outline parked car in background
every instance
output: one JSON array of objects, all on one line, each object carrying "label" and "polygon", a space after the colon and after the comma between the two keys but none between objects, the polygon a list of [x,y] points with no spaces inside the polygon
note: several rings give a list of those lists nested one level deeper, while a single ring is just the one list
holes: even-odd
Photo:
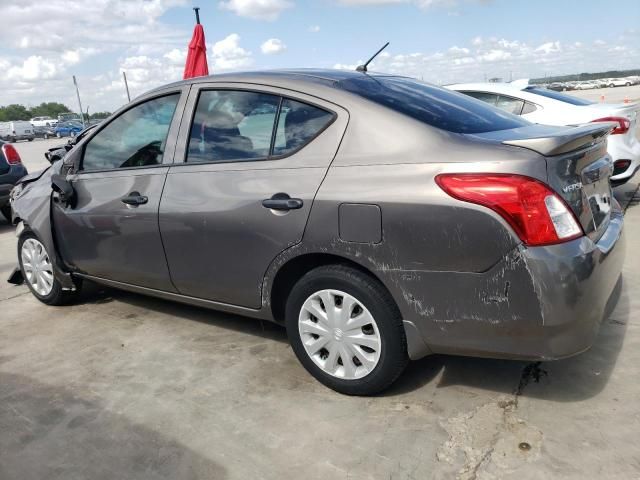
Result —
[{"label": "parked car in background", "polygon": [[54,130],[56,137],[64,137],[69,136],[74,137],[83,130],[84,126],[80,123],[74,122],[62,122],[58,123]]},{"label": "parked car in background", "polygon": [[607,80],[607,86],[611,88],[615,87],[626,86],[630,86],[633,84],[631,80],[624,78],[613,78]]},{"label": "parked car in background", "polygon": [[52,118],[53,117],[45,116],[41,116],[39,117],[35,117],[30,120],[30,123],[35,127],[52,127],[56,125],[58,123],[57,120]]},{"label": "parked car in background", "polygon": [[612,167],[605,145],[612,125],[598,123],[576,127],[539,126],[459,93],[404,77],[329,70],[284,71],[224,74],[178,82],[147,93],[114,114],[35,181],[17,185],[13,203],[20,267],[10,278],[14,284],[24,280],[37,300],[56,306],[77,297],[83,279],[149,295],[278,322],[285,325],[293,350],[305,368],[323,384],[343,393],[359,395],[378,393],[396,380],[410,359],[438,353],[548,360],[576,354],[589,348],[615,293],[624,260],[623,215],[612,195],[609,179]]},{"label": "parked car in background", "polygon": [[10,198],[10,193],[16,183],[28,173],[21,160],[20,156],[15,147],[0,140],[0,211],[7,221],[11,222],[11,207],[9,202]]},{"label": "parked car in background", "polygon": [[41,138],[46,139],[51,138],[56,136],[55,129],[54,127],[46,126],[35,126],[34,128],[33,126],[34,136],[37,138]]},{"label": "parked car in background", "polygon": [[49,149],[44,155],[47,160],[52,163],[63,158],[66,154],[69,151],[77,144],[82,141],[85,137],[99,125],[97,124],[89,126],[76,135],[76,136],[69,139],[66,144],[57,146]]},{"label": "parked car in background", "polygon": [[597,82],[593,81],[582,81],[584,82],[579,82],[575,85],[574,89],[577,90],[587,90],[600,88]]},{"label": "parked car in background", "polygon": [[70,112],[65,112],[67,113],[62,113],[57,116],[58,123],[63,122],[71,122],[82,123],[82,120],[78,114]]},{"label": "parked car in background", "polygon": [[558,91],[562,91],[566,90],[566,87],[564,83],[558,82],[554,82],[552,83],[547,85],[546,88],[551,90]]},{"label": "parked car in background", "polygon": [[31,141],[35,138],[32,125],[26,121],[10,121],[8,122],[0,122],[0,139],[11,142],[16,142],[20,140],[26,140]]},{"label": "parked car in background", "polygon": [[637,133],[640,110],[640,103],[630,104],[618,104],[596,103],[584,99],[538,87],[528,85],[525,80],[508,84],[485,83],[449,85],[447,88],[472,96],[511,113],[519,115],[534,123],[550,125],[574,125],[597,122],[613,122],[617,125],[608,139],[608,149],[614,164],[614,171],[611,180],[616,185],[627,182],[640,167],[640,142]]}]

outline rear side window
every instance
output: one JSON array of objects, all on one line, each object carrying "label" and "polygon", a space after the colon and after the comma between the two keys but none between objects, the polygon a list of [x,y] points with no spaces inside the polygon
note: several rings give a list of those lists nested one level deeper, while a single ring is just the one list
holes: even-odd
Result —
[{"label": "rear side window", "polygon": [[268,158],[270,150],[272,135],[280,101],[278,96],[254,92],[219,90],[207,90],[200,93],[191,131],[187,161],[192,163],[213,162],[226,162],[234,160],[251,160]]},{"label": "rear side window", "polygon": [[334,119],[334,114],[311,105],[271,94],[245,91],[217,90],[206,90],[201,93],[199,99],[191,129],[187,161],[191,163],[244,161],[259,160],[289,155],[303,147],[315,138]]},{"label": "rear side window", "polygon": [[467,95],[477,99],[494,106],[496,105],[498,98],[496,94],[485,92],[467,91],[462,92]]},{"label": "rear side window", "polygon": [[507,112],[511,113],[515,115],[520,115],[522,111],[525,102],[523,100],[507,96],[500,95],[497,102],[496,106],[501,109]]},{"label": "rear side window", "polygon": [[333,119],[333,114],[317,107],[284,98],[280,112],[273,153],[276,156],[287,155],[299,149],[309,142],[330,124]]},{"label": "rear side window", "polygon": [[398,77],[374,77],[365,75],[361,78],[345,80],[338,83],[343,89],[434,127],[451,132],[470,134],[510,129],[530,125],[528,121],[496,109],[463,94],[410,79]]},{"label": "rear side window", "polygon": [[591,105],[595,103],[584,99],[561,93],[551,90],[545,88],[537,87],[527,87],[525,90],[526,92],[557,100],[566,103],[573,105],[582,106],[587,105]]}]

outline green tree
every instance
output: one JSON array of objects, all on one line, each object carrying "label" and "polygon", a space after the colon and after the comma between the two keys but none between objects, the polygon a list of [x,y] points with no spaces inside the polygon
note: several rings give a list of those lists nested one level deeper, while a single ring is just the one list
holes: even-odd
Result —
[{"label": "green tree", "polygon": [[31,119],[30,113],[27,108],[22,105],[16,104],[12,104],[0,108],[0,121],[27,120]]},{"label": "green tree", "polygon": [[103,112],[99,112],[91,113],[90,115],[90,119],[103,119],[109,117],[111,114],[111,112],[105,111]]},{"label": "green tree", "polygon": [[56,118],[58,114],[72,111],[65,105],[60,103],[54,102],[44,102],[39,105],[30,109],[31,118],[38,116],[49,116],[53,118]]}]

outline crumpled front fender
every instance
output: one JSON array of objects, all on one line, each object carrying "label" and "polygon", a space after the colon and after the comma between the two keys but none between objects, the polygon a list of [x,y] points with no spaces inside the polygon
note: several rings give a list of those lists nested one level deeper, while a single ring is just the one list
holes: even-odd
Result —
[{"label": "crumpled front fender", "polygon": [[[55,278],[61,283],[63,290],[75,290],[76,286],[70,274],[65,267],[63,261],[60,257],[55,241],[54,228],[51,219],[52,198],[51,177],[54,173],[59,173],[61,162],[48,169],[36,180],[25,185],[24,189],[12,202],[12,206],[14,219],[23,224],[25,229],[33,232],[45,246],[52,262]],[[9,279],[12,284],[19,279],[13,273]]]}]

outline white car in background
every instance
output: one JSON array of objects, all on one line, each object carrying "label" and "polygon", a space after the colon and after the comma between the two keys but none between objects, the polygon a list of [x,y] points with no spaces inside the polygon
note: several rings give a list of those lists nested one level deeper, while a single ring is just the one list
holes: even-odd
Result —
[{"label": "white car in background", "polygon": [[31,125],[35,127],[52,127],[56,125],[57,124],[57,120],[52,118],[53,117],[45,116],[38,116],[40,117],[35,117],[30,120]]},{"label": "white car in background", "polygon": [[626,86],[630,86],[634,83],[632,81],[626,78],[612,78],[607,80],[606,86],[613,88],[614,87]]},{"label": "white car in background", "polygon": [[601,87],[594,81],[583,81],[575,85],[574,89],[579,90],[581,90],[596,89]]},{"label": "white car in background", "polygon": [[536,86],[529,85],[527,80],[520,80],[510,83],[485,83],[448,85],[447,88],[469,95],[506,111],[520,116],[534,123],[550,125],[574,125],[595,122],[614,122],[618,124],[609,137],[608,144],[608,151],[614,163],[614,171],[611,180],[614,185],[619,185],[628,181],[640,167],[640,146],[638,118],[640,114],[640,103],[628,104],[618,104],[596,103],[577,97]]}]

